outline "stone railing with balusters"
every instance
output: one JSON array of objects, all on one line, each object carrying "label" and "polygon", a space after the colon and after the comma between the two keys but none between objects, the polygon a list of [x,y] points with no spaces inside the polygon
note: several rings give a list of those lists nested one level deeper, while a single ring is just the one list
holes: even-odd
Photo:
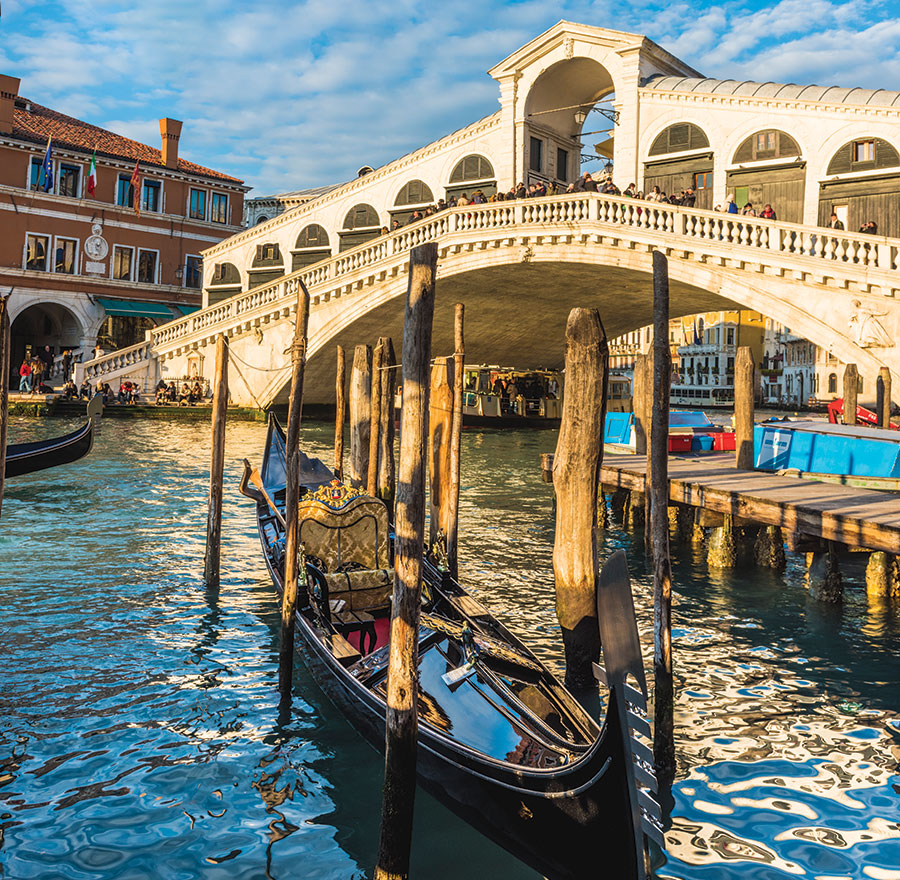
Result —
[{"label": "stone railing with balusters", "polygon": [[[465,206],[442,211],[351,250],[152,330],[149,341],[89,362],[88,376],[116,370],[130,357],[134,363],[162,350],[176,349],[204,335],[239,325],[245,318],[265,310],[289,312],[295,298],[298,279],[302,279],[313,296],[313,303],[341,295],[342,279],[347,278],[348,290],[363,269],[396,263],[396,257],[425,242],[519,227],[534,227],[542,234],[596,232],[622,239],[628,238],[615,230],[628,230],[637,241],[643,233],[671,235],[673,247],[705,252],[753,261],[777,264],[799,259],[805,271],[818,276],[858,276],[862,273],[892,273],[900,267],[900,240],[756,218],[594,193],[577,194]],[[900,278],[890,284],[900,287]]]},{"label": "stone railing with balusters", "polygon": [[[63,374],[64,355],[61,354],[54,357],[54,364],[52,372],[52,377],[60,377],[65,381],[68,377]],[[82,348],[70,349],[71,356],[70,365],[70,371],[78,363],[82,362],[84,352]]]},{"label": "stone railing with balusters", "polygon": [[106,377],[144,363],[150,358],[154,343],[153,338],[149,336],[144,341],[132,346],[114,351],[84,363],[83,368],[83,376],[94,386],[100,381],[104,381]]}]

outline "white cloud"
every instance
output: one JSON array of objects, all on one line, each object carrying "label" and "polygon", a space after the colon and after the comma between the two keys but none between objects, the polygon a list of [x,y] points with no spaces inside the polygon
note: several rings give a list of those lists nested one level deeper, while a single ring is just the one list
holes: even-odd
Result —
[{"label": "white cloud", "polygon": [[416,0],[287,0],[264,7],[238,0],[161,0],[139,5],[118,0],[6,0],[0,31],[0,71],[22,77],[22,92],[39,102],[154,145],[160,141],[155,119],[167,115],[185,120],[180,153],[196,162],[245,178],[258,194],[350,179],[362,163],[379,165],[497,110],[497,87],[484,71],[561,18],[645,34],[709,76],[888,86],[900,80],[896,48],[900,39],[893,0],[782,0],[766,7],[756,0],[727,0],[723,4],[637,0],[628,5],[605,0],[565,0],[551,7],[544,0],[468,1],[428,5]]}]

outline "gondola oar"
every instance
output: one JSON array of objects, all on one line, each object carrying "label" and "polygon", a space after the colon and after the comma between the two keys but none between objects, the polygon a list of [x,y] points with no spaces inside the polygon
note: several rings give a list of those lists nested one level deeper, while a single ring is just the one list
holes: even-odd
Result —
[{"label": "gondola oar", "polygon": [[248,481],[253,483],[269,506],[278,521],[283,528],[285,527],[285,521],[283,516],[276,506],[273,500],[266,490],[260,475],[256,469],[252,468],[248,460],[244,458],[244,473],[242,477],[240,489],[245,494],[246,485]]}]

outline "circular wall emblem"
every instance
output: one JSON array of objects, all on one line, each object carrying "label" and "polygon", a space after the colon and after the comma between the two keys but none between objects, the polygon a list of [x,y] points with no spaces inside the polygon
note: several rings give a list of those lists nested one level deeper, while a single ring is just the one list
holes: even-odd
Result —
[{"label": "circular wall emblem", "polygon": [[101,223],[94,223],[91,228],[92,234],[96,236],[102,235],[103,228]]},{"label": "circular wall emblem", "polygon": [[109,251],[109,246],[106,240],[99,235],[95,234],[85,239],[84,247],[86,255],[92,260],[98,261],[105,259]]}]

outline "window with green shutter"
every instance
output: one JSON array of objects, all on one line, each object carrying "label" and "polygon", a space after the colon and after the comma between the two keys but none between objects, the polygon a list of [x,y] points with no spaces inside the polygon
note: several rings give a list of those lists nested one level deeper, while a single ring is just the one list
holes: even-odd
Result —
[{"label": "window with green shutter", "polygon": [[465,181],[486,180],[494,178],[494,171],[492,165],[483,155],[472,154],[459,161],[451,173],[450,183],[456,183]]},{"label": "window with green shutter", "polygon": [[371,206],[366,204],[360,204],[353,207],[347,214],[344,220],[343,228],[346,230],[375,227],[379,226],[379,220],[377,211]]}]

